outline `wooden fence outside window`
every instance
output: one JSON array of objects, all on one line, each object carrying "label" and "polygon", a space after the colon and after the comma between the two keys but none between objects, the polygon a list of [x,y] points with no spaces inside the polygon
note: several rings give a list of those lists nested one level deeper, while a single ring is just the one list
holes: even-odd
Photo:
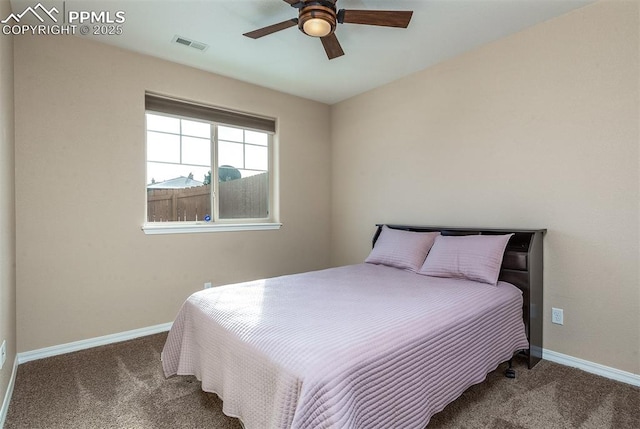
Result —
[{"label": "wooden fence outside window", "polygon": [[[212,215],[210,202],[211,184],[196,187],[176,189],[147,189],[147,222],[200,221],[204,220],[205,215]],[[268,218],[269,186],[268,172],[252,176],[219,183],[219,194],[218,199],[220,219],[261,218]]]}]

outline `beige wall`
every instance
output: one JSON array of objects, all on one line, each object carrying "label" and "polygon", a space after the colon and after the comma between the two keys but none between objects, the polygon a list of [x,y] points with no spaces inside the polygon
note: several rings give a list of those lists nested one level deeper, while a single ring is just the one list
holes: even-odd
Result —
[{"label": "beige wall", "polygon": [[[639,20],[638,1],[597,3],[483,47],[416,74],[332,106],[332,211],[332,252],[334,264],[358,263],[367,256],[375,222],[463,226],[548,228],[545,244],[545,301],[544,348],[638,374],[640,370],[639,191]],[[565,326],[550,324],[551,306],[564,308]]]},{"label": "beige wall", "polygon": [[[74,37],[20,36],[15,41],[17,245],[17,318],[19,351],[26,351],[172,321],[185,298],[208,281],[219,284],[322,268],[329,265],[330,211],[330,143],[328,106],[149,57]],[[145,213],[144,95],[145,89],[253,113],[278,117],[277,161],[279,165],[280,220],[284,226],[278,231],[238,232],[147,236],[140,230]]]},{"label": "beige wall", "polygon": [[[4,398],[9,383],[16,354],[16,320],[15,305],[16,301],[15,238],[15,204],[14,181],[14,114],[13,91],[13,44],[11,36],[1,35],[0,40],[0,342],[7,340],[7,360],[0,373],[0,406]],[[0,0],[0,16],[7,16],[10,12],[9,0]]]}]

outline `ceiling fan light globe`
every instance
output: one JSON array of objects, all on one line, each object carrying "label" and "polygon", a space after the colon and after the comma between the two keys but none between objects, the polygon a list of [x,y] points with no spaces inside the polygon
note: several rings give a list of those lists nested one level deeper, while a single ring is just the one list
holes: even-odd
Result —
[{"label": "ceiling fan light globe", "polygon": [[304,22],[303,27],[304,33],[310,36],[315,37],[324,37],[330,34],[332,30],[331,24],[325,20],[320,18],[311,18]]}]

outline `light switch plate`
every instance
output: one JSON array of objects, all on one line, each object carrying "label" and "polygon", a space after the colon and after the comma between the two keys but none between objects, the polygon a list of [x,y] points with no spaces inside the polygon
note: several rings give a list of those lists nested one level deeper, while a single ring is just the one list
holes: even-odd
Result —
[{"label": "light switch plate", "polygon": [[552,309],[552,323],[556,324],[563,325],[563,309],[553,308]]}]

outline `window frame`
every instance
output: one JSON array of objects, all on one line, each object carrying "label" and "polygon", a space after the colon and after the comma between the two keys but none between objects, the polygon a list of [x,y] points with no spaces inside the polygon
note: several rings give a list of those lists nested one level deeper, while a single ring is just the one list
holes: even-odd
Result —
[{"label": "window frame", "polygon": [[[210,198],[212,220],[153,222],[148,221],[148,198],[145,198],[145,215],[142,229],[145,234],[168,234],[237,231],[274,230],[281,228],[282,224],[276,220],[276,207],[277,202],[274,177],[275,173],[275,119],[256,116],[249,114],[225,110],[219,108],[146,93],[145,98],[145,128],[145,172],[148,168],[147,147],[147,114],[152,114],[209,123],[211,127],[209,142],[210,148],[211,187]],[[218,126],[237,128],[243,130],[243,145],[247,144],[244,137],[244,131],[255,131],[267,134],[268,168],[267,172],[268,176],[267,218],[232,218],[220,219],[218,167],[217,163],[219,146],[218,137]],[[210,108],[214,115],[220,113],[222,118],[232,119],[238,116],[243,124],[226,123],[230,121],[213,120],[202,117]],[[177,111],[195,109],[197,116],[192,116],[168,111],[175,107]],[[148,106],[159,101],[160,109]],[[258,128],[251,127],[252,120],[256,121]],[[145,173],[145,193],[147,189],[147,177]],[[271,125],[273,131],[263,129]]]}]

